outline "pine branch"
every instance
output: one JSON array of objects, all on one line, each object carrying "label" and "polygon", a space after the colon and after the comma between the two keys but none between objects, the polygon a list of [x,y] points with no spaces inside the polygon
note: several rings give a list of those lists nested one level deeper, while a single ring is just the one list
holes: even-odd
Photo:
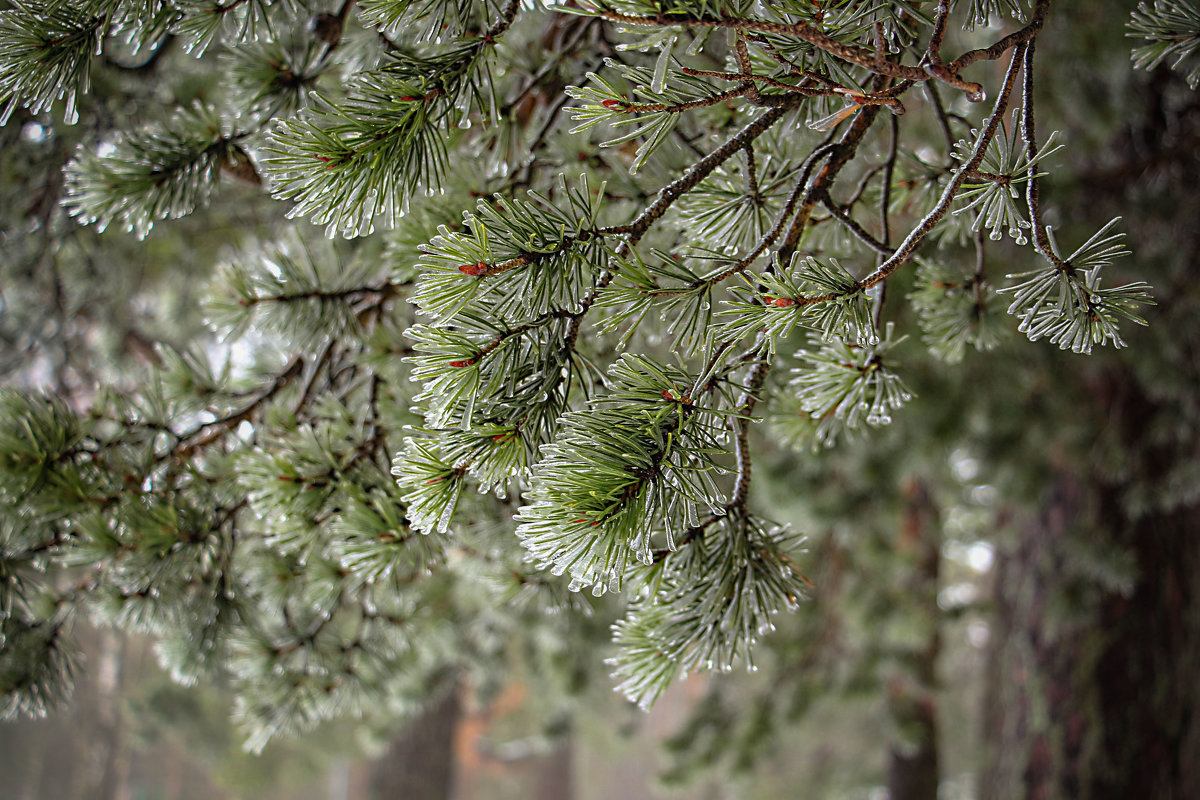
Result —
[{"label": "pine branch", "polygon": [[861,47],[840,42],[818,29],[804,22],[789,24],[761,20],[732,17],[692,17],[687,15],[662,13],[652,16],[639,16],[599,9],[596,14],[606,20],[634,26],[653,27],[679,26],[701,28],[728,29],[745,32],[797,37],[840,59],[860,66],[874,73],[900,79],[919,81],[927,80],[929,76],[921,69],[878,60],[874,52]]},{"label": "pine branch", "polygon": [[1200,44],[1200,10],[1186,0],[1155,0],[1153,7],[1142,1],[1133,13],[1129,25],[1128,36],[1148,39],[1151,43],[1134,49],[1133,56],[1135,67],[1151,69],[1168,60],[1172,69],[1186,73],[1185,78],[1192,89],[1200,85],[1200,61],[1195,57]]},{"label": "pine branch", "polygon": [[220,418],[179,436],[179,441],[172,450],[172,456],[177,461],[184,461],[198,451],[212,444],[230,432],[242,422],[251,419],[264,405],[278,394],[303,372],[304,360],[301,356],[296,356],[289,361],[287,365],[271,382],[243,405]]},{"label": "pine branch", "polygon": [[969,171],[975,169],[982,161],[988,146],[994,136],[1006,109],[1024,51],[1024,45],[1018,44],[1009,65],[1001,90],[991,113],[977,137],[971,156],[946,185],[938,202],[910,232],[892,255],[858,284],[865,290],[884,280],[896,270],[911,259],[925,238],[947,212],[952,201],[967,178]]},{"label": "pine branch", "polygon": [[218,182],[222,168],[242,169],[250,163],[237,143],[246,134],[233,132],[213,107],[198,104],[179,111],[164,125],[153,125],[119,136],[104,149],[82,152],[67,166],[65,207],[84,224],[96,224],[101,231],[115,220],[143,239],[157,221],[187,215],[208,201]]},{"label": "pine branch", "polygon": [[1036,41],[1032,41],[1025,51],[1023,67],[1024,71],[1023,96],[1021,114],[1021,135],[1030,158],[1026,173],[1026,198],[1033,235],[1034,246],[1038,253],[1051,262],[1057,268],[1066,272],[1072,271],[1072,267],[1058,259],[1050,244],[1042,217],[1040,203],[1039,175],[1036,169],[1036,162],[1038,151],[1034,105],[1034,56]]},{"label": "pine branch", "polygon": [[0,125],[6,124],[17,107],[27,107],[35,114],[48,111],[56,100],[65,100],[65,120],[71,125],[78,119],[77,97],[87,92],[90,85],[89,70],[92,58],[97,51],[108,21],[104,14],[87,15],[66,4],[58,3],[43,4],[19,0],[14,0],[9,8],[0,12],[0,103],[4,104],[0,116]]}]

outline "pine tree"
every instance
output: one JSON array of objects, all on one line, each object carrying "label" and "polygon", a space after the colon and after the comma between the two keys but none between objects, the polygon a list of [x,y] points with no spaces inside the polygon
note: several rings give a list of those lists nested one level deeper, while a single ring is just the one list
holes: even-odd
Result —
[{"label": "pine tree", "polygon": [[[995,362],[1014,388],[1035,380],[1051,344],[1083,361],[1124,345],[1154,299],[1117,216],[1139,219],[1136,203],[1102,222],[1048,194],[1075,181],[1054,113],[1037,114],[1064,67],[1041,53],[1085,23],[1048,0],[570,2],[552,6],[488,0],[346,0],[334,12],[302,0],[166,0],[155,2],[16,0],[0,14],[0,94],[7,142],[35,151],[45,194],[4,211],[4,242],[31,297],[53,296],[59,320],[88,312],[84,276],[151,260],[181,322],[160,340],[93,310],[88,336],[28,323],[38,306],[6,296],[5,342],[37,351],[39,360],[5,359],[15,387],[0,394],[0,677],[6,715],[44,713],[66,697],[77,665],[70,630],[77,615],[158,636],[160,660],[185,684],[219,671],[232,676],[249,748],[337,716],[404,716],[466,679],[486,685],[514,663],[566,696],[606,662],[623,696],[647,708],[682,674],[759,664],[764,646],[797,715],[818,695],[877,681],[880,663],[899,665],[889,690],[898,739],[894,786],[927,786],[929,773],[930,697],[936,690],[937,626],[910,641],[869,643],[836,664],[818,646],[832,600],[871,618],[936,615],[939,542],[928,483],[951,486],[945,443],[999,436],[1001,415],[956,383]],[[769,518],[756,466],[781,464],[780,442],[802,454],[794,474],[769,481],[837,486],[841,499],[814,487],[807,515],[864,528],[850,579],[835,565],[848,557],[834,535],[805,543],[796,525]],[[1129,25],[1137,67],[1171,66],[1195,87],[1200,14],[1190,3],[1160,0],[1139,6]],[[745,766],[779,720],[766,696],[735,724],[712,708],[694,730],[737,730],[732,760]],[[877,553],[897,510],[914,532],[899,560]],[[78,355],[87,337],[126,353],[111,372]],[[1181,473],[1149,504],[1183,508],[1195,483]],[[232,231],[191,250],[162,231]],[[164,270],[163,258],[197,265],[193,273]],[[798,634],[783,641],[766,635],[781,623]],[[1039,426],[1023,419],[1021,442]]]}]

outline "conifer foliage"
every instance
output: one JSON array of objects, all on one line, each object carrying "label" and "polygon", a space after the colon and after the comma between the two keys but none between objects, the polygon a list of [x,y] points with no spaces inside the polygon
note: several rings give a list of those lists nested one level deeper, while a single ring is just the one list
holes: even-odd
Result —
[{"label": "conifer foliage", "polygon": [[[623,693],[647,706],[681,673],[753,663],[754,643],[809,592],[800,533],[758,512],[751,483],[757,421],[771,408],[789,409],[796,447],[829,446],[904,419],[903,357],[921,342],[948,366],[1013,330],[1081,354],[1124,343],[1121,331],[1152,303],[1149,285],[1116,281],[1113,263],[1126,254],[1117,219],[1077,246],[1058,244],[1039,196],[1063,141],[1037,131],[1038,41],[1059,9],[1049,0],[877,2],[854,0],[592,0],[545,5],[514,0],[347,0],[332,10],[313,0],[14,0],[0,14],[0,100],[5,118],[94,126],[65,169],[62,205],[79,225],[122,227],[138,238],[220,201],[236,177],[261,191],[261,208],[287,210],[271,235],[241,237],[213,276],[205,309],[214,341],[161,349],[148,375],[96,391],[85,403],[7,389],[0,398],[0,679],[5,715],[44,712],[67,694],[75,667],[69,630],[76,614],[160,636],[162,660],[182,682],[220,669],[232,674],[251,747],[339,714],[405,713],[450,676],[482,669],[515,640],[567,652],[574,620],[601,604],[578,593],[619,593],[610,666]],[[210,83],[200,103],[142,111],[143,124],[121,131],[91,120],[90,82],[111,60],[201,59]],[[1191,69],[1200,17],[1190,3],[1159,0],[1133,15],[1137,63]],[[1035,260],[1009,274],[987,255],[999,245],[1025,247]],[[902,271],[916,272],[909,297],[885,288]]]}]

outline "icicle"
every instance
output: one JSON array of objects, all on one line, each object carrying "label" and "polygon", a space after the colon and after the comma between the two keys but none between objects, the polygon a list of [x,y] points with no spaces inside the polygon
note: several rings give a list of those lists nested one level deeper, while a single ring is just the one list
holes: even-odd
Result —
[{"label": "icicle", "polygon": [[661,94],[664,90],[667,71],[669,66],[672,50],[677,40],[677,35],[672,35],[667,40],[657,61],[651,84],[651,91],[657,94]]}]

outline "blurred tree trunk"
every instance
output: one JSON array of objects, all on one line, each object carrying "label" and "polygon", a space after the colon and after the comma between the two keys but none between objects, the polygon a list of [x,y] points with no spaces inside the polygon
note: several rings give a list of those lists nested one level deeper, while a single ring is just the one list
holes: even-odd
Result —
[{"label": "blurred tree trunk", "polygon": [[892,745],[889,759],[888,800],[937,800],[939,780],[938,735],[936,698],[937,682],[937,663],[940,650],[940,611],[938,606],[941,536],[938,511],[924,483],[914,480],[904,487],[905,507],[896,549],[905,566],[906,578],[901,588],[905,602],[910,603],[917,622],[925,632],[924,646],[904,655],[906,674],[896,676],[889,685],[889,709],[903,740]]},{"label": "blurred tree trunk", "polygon": [[461,715],[459,692],[454,686],[429,705],[420,716],[414,719],[402,734],[393,739],[386,752],[374,763],[370,780],[370,796],[375,800],[450,800],[453,792],[455,760],[454,751],[455,732]]},{"label": "blurred tree trunk", "polygon": [[[95,632],[95,645],[91,650],[96,661],[86,702],[77,708],[75,729],[71,732],[80,743],[83,755],[81,766],[75,772],[71,796],[83,800],[127,800],[130,796],[129,780],[131,756],[128,725],[123,717],[123,701],[121,691],[126,655],[126,638],[121,632],[105,629]],[[53,755],[48,755],[48,761],[53,763]]]},{"label": "blurred tree trunk", "polygon": [[540,758],[535,766],[535,785],[530,800],[570,800],[574,797],[573,768],[574,735],[569,727],[557,745],[548,753]]},{"label": "blurred tree trunk", "polygon": [[[1123,518],[1111,492],[1088,486],[1066,475],[1059,480],[1038,520],[1024,529],[1015,547],[997,561],[996,605],[985,739],[992,747],[984,784],[984,800],[1124,800],[1135,797],[1168,800],[1200,799],[1200,641],[1200,541],[1194,523],[1200,508],[1190,508],[1133,522]],[[1068,563],[1095,544],[1096,530],[1082,530],[1075,524],[1088,500],[1103,503],[1100,518],[1108,521],[1136,559],[1136,582],[1129,593],[1111,589],[1091,598],[1077,567]],[[1076,613],[1084,602],[1091,613]]]}]

